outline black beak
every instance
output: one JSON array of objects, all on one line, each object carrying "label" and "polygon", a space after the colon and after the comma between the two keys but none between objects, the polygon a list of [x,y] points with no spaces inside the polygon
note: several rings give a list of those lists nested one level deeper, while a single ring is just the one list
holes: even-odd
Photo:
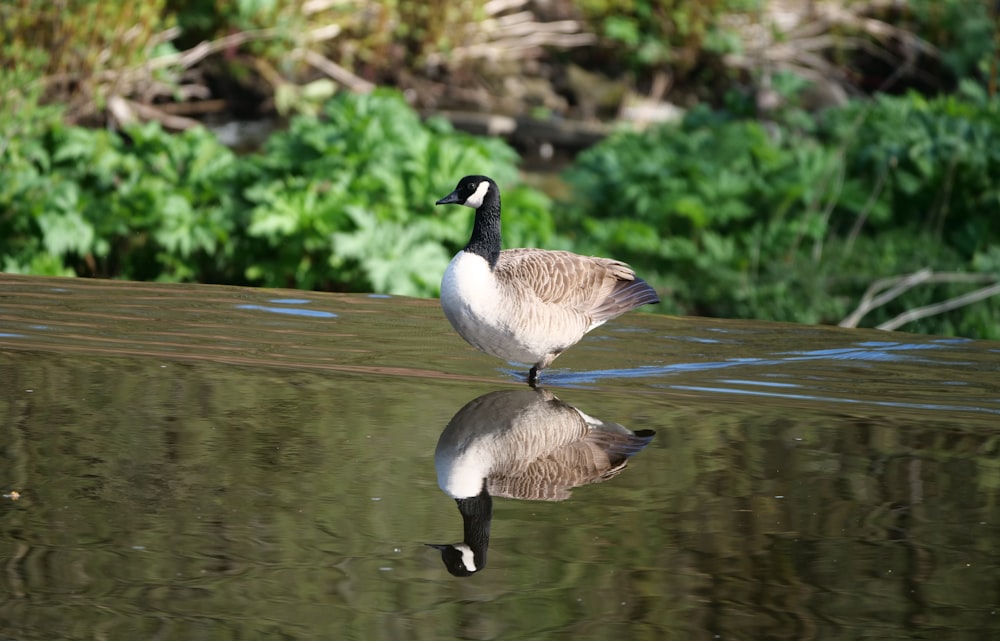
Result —
[{"label": "black beak", "polygon": [[461,200],[456,190],[451,193],[440,200],[436,201],[435,205],[450,204],[461,204]]},{"label": "black beak", "polygon": [[451,546],[444,544],[424,544],[428,547],[430,547],[436,549],[440,551],[441,550],[447,549]]}]

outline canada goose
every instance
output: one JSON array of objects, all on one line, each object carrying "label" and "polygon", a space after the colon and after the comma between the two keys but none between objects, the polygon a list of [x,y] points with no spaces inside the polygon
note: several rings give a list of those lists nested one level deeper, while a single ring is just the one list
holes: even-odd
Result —
[{"label": "canada goose", "polygon": [[628,458],[642,450],[656,434],[651,430],[632,431],[618,424],[600,421],[563,402],[546,390],[537,388],[530,390],[509,390],[490,393],[470,401],[454,416],[440,436],[435,453],[435,464],[440,488],[455,500],[463,519],[464,538],[460,543],[431,546],[441,551],[442,559],[449,571],[456,576],[467,576],[483,569],[486,563],[492,515],[492,496],[532,500],[560,501],[569,497],[572,488],[613,478],[625,468]]},{"label": "canada goose", "polygon": [[435,203],[464,205],[477,210],[470,241],[451,261],[444,274],[441,286],[441,302],[445,315],[458,333],[477,349],[506,360],[532,364],[527,383],[537,385],[539,372],[587,333],[605,322],[641,305],[660,302],[655,290],[636,275],[628,265],[618,260],[578,255],[570,252],[535,249],[513,249],[501,251],[501,205],[499,189],[494,181],[486,176],[472,175],[461,179],[454,191]]}]

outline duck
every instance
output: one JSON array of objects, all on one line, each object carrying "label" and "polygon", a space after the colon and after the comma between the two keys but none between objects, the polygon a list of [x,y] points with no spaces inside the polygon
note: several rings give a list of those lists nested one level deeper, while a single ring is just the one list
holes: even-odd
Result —
[{"label": "duck", "polygon": [[655,435],[653,430],[630,430],[622,425],[597,419],[566,403],[544,388],[493,391],[472,400],[456,413],[439,437],[434,458],[439,488],[454,499],[463,519],[463,541],[451,544],[429,544],[441,552],[442,561],[452,575],[465,577],[485,568],[490,537],[494,497],[526,500],[561,501],[570,497],[573,488],[611,479],[623,471],[629,459],[651,442]]},{"label": "duck", "polygon": [[451,193],[437,201],[436,205],[458,204],[473,208],[476,212],[471,236],[467,245],[455,255],[444,272],[441,284],[441,306],[451,325],[462,338],[477,349],[510,362],[532,364],[526,380],[531,387],[538,386],[540,372],[590,331],[619,316],[642,305],[660,303],[656,290],[643,280],[624,262],[614,259],[581,255],[567,251],[524,248],[501,250],[501,201],[499,188],[494,180],[484,175],[470,175],[462,178]]}]

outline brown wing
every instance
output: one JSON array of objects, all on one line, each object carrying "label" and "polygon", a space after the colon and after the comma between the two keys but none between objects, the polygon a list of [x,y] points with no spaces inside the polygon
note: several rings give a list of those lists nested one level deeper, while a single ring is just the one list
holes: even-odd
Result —
[{"label": "brown wing", "polygon": [[512,300],[523,297],[528,290],[536,299],[533,303],[549,304],[574,310],[589,317],[596,322],[603,322],[644,304],[660,302],[654,290],[637,276],[626,263],[611,259],[579,255],[571,252],[534,249],[513,249],[501,252],[495,272],[499,281],[517,288],[517,294],[511,296]]},{"label": "brown wing", "polygon": [[573,488],[611,479],[625,469],[629,457],[647,445],[653,438],[651,432],[625,433],[590,430],[583,439],[531,462],[507,475],[491,476],[488,480],[488,490],[491,495],[513,499],[560,501],[569,497]]}]

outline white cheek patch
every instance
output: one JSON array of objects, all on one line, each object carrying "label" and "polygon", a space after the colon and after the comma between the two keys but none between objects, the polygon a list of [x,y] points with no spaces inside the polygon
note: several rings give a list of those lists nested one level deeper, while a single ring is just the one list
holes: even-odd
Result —
[{"label": "white cheek patch", "polygon": [[490,183],[487,181],[482,181],[473,194],[469,196],[463,204],[472,208],[477,209],[481,207],[486,194],[490,187]]},{"label": "white cheek patch", "polygon": [[454,546],[461,551],[463,563],[469,572],[476,572],[477,570],[474,559],[474,551],[466,544],[462,543]]}]

